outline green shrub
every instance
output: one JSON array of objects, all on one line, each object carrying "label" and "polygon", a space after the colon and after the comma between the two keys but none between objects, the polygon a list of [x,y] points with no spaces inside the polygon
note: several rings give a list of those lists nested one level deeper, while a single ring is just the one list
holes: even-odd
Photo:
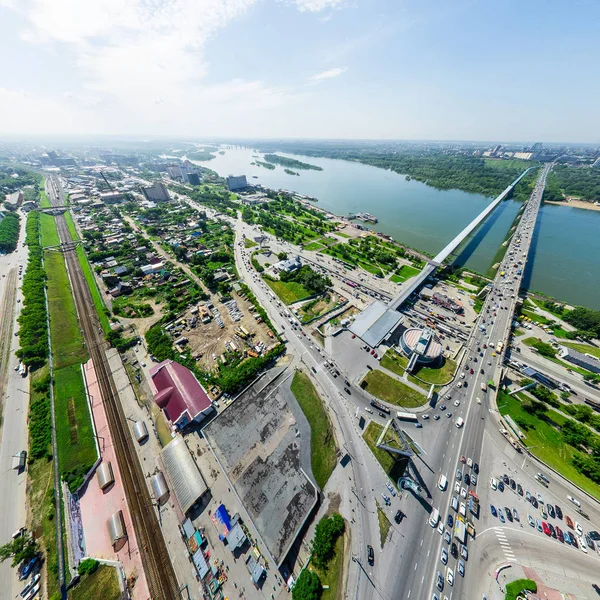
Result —
[{"label": "green shrub", "polygon": [[312,547],[314,564],[323,569],[331,559],[333,554],[337,538],[343,533],[345,525],[342,516],[335,512],[330,518],[324,517],[317,525],[315,529],[315,535]]},{"label": "green shrub", "polygon": [[79,575],[90,575],[98,569],[100,562],[92,558],[88,558],[81,561],[79,565],[78,571]]},{"label": "green shrub", "polygon": [[292,590],[292,596],[293,600],[319,600],[322,594],[322,586],[319,577],[315,572],[304,569],[296,581]]}]

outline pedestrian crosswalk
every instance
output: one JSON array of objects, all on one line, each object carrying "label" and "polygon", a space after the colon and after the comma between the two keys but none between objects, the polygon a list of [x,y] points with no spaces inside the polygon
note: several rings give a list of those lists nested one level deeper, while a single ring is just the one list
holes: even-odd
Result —
[{"label": "pedestrian crosswalk", "polygon": [[502,528],[496,528],[495,531],[499,544],[502,549],[504,554],[507,561],[512,562],[516,561],[516,558],[507,539],[506,535]]}]

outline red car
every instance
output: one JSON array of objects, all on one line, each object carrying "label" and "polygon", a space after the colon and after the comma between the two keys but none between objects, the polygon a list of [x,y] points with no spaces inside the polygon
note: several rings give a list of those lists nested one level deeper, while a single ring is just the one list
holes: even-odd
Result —
[{"label": "red car", "polygon": [[352,339],[355,339],[356,337],[356,336],[354,333],[352,336]]},{"label": "red car", "polygon": [[560,542],[564,542],[564,536],[562,530],[559,528],[561,527],[556,526],[556,528],[555,528],[557,536],[560,541]]},{"label": "red car", "polygon": [[470,374],[473,375],[474,373],[473,369],[470,369]]},{"label": "red car", "polygon": [[551,536],[551,532],[550,529],[545,521],[543,521],[542,524],[543,531],[546,535]]},{"label": "red car", "polygon": [[374,355],[375,353],[376,352],[372,349],[370,352],[371,355]]}]

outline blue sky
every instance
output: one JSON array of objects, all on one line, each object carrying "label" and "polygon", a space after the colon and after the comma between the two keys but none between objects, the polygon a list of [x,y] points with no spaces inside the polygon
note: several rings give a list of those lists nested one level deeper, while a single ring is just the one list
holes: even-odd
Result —
[{"label": "blue sky", "polygon": [[600,3],[584,0],[506,0],[499,2],[477,0],[0,0],[0,95],[0,134],[88,134],[185,135],[203,137],[448,139],[461,140],[600,142]]}]

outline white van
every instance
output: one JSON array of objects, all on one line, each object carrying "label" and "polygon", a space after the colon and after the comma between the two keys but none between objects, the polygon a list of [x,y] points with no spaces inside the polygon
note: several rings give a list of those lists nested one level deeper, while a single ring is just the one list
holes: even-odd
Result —
[{"label": "white van", "polygon": [[456,420],[455,425],[457,428],[461,428],[464,424],[464,421],[462,417],[460,417]]},{"label": "white van", "polygon": [[440,514],[438,509],[433,509],[430,515],[429,521],[430,527],[435,528],[438,524],[440,518]]},{"label": "white van", "polygon": [[447,479],[445,475],[441,474],[438,480],[438,487],[441,491],[445,491],[447,486]]},{"label": "white van", "polygon": [[466,504],[463,502],[461,502],[459,508],[459,513],[462,517],[466,517]]},{"label": "white van", "polygon": [[497,490],[498,482],[493,476],[490,480],[490,486],[493,491]]},{"label": "white van", "polygon": [[453,496],[451,502],[451,506],[454,511],[457,511],[458,509],[458,501],[457,496]]}]

